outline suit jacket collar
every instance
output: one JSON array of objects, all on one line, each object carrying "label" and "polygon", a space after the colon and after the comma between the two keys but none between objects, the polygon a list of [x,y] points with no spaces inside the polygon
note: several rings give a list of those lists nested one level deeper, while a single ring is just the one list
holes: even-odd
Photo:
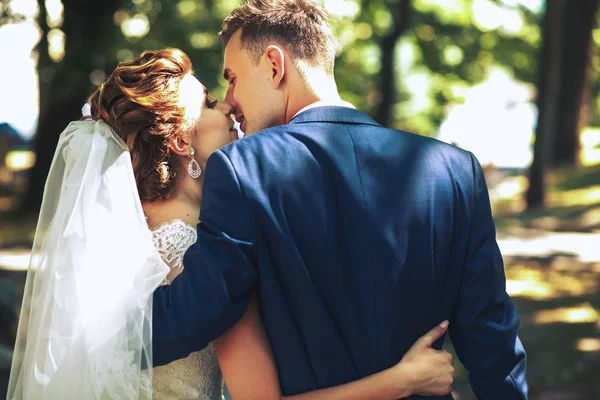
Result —
[{"label": "suit jacket collar", "polygon": [[345,124],[365,124],[367,125],[382,126],[375,121],[366,114],[358,110],[346,107],[334,106],[322,106],[309,109],[295,116],[288,124],[296,124],[316,122],[325,122]]}]

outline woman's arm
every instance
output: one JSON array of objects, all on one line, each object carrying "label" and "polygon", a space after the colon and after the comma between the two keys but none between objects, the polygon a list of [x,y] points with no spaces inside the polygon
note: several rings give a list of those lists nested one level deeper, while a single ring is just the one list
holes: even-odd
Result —
[{"label": "woman's arm", "polygon": [[215,342],[216,351],[225,382],[233,400],[260,399],[318,400],[322,399],[333,400],[339,399],[350,400],[382,400],[403,398],[413,394],[434,395],[442,395],[450,392],[454,371],[451,365],[451,357],[448,353],[431,349],[433,342],[443,335],[448,327],[441,324],[417,341],[396,366],[353,382],[338,386],[293,396],[283,397],[280,390],[277,371],[269,342],[263,327],[255,301],[252,301],[247,311],[240,321]]}]

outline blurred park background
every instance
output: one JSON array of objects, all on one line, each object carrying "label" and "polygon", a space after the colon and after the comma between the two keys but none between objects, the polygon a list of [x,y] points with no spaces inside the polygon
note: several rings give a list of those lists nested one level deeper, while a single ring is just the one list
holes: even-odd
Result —
[{"label": "blurred park background", "polygon": [[[341,96],[385,125],[433,137],[472,151],[484,166],[498,229],[498,240],[506,265],[507,289],[517,304],[522,321],[521,336],[529,356],[530,399],[600,399],[600,188],[600,34],[598,0],[320,0],[331,15],[338,46],[336,74]],[[223,96],[227,84],[221,77],[222,49],[217,37],[223,19],[240,0],[104,0],[100,2],[77,0],[0,0],[0,285],[0,397],[4,397],[25,274],[44,183],[59,135],[70,121],[79,119],[85,99],[119,63],[146,49],[179,47],[191,56],[198,78],[217,96]],[[464,369],[459,367],[454,391],[456,399],[473,399]]]}]

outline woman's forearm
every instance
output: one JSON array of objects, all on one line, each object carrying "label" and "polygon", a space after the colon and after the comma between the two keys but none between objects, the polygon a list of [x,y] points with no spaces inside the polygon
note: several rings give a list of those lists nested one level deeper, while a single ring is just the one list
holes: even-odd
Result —
[{"label": "woman's forearm", "polygon": [[255,301],[252,301],[246,313],[238,323],[220,338],[215,341],[215,347],[222,373],[232,399],[237,400],[279,400],[283,399],[300,400],[392,400],[409,396],[415,393],[415,389],[412,378],[413,372],[410,367],[400,363],[391,368],[350,383],[297,395],[287,397],[283,397],[280,390],[277,370],[267,336],[262,325]]},{"label": "woman's forearm", "polygon": [[310,392],[297,395],[281,397],[282,399],[291,400],[319,400],[323,399],[332,400],[343,400],[391,400],[408,397],[413,394],[412,389],[407,376],[391,369],[387,369],[356,381],[330,388],[317,390]]}]

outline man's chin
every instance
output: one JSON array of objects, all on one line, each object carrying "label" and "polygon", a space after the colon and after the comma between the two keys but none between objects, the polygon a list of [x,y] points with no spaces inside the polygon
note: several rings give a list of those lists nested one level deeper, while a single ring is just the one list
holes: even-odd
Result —
[{"label": "man's chin", "polygon": [[240,127],[240,131],[242,132],[244,138],[245,137],[252,135],[260,130],[261,129],[252,129],[252,127],[249,128],[246,124],[245,124]]},{"label": "man's chin", "polygon": [[246,136],[256,133],[256,130],[252,130],[251,127],[248,127],[247,120],[244,119],[240,125],[240,131],[243,132],[243,135]]},{"label": "man's chin", "polygon": [[240,126],[241,131],[243,132],[243,136],[246,137],[252,135],[265,129],[267,129],[275,125],[254,126],[249,126],[248,124],[244,123]]}]

